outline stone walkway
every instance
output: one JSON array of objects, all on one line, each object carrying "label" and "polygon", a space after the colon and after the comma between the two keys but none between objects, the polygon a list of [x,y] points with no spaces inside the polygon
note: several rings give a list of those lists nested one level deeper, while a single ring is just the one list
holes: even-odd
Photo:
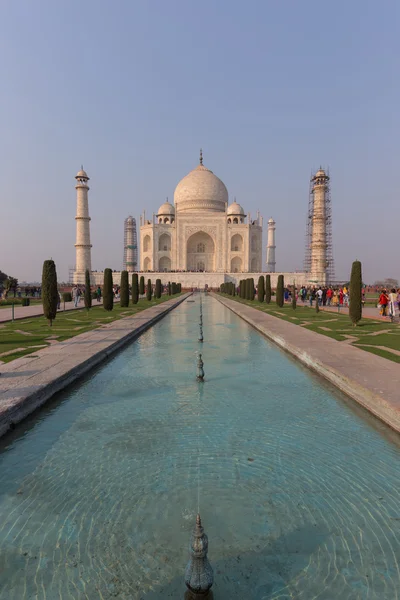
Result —
[{"label": "stone walkway", "polygon": [[[26,318],[39,316],[43,315],[43,308],[41,304],[37,304],[33,305],[24,307],[20,305],[14,305],[14,320],[17,320]],[[12,320],[12,306],[6,307],[0,309],[0,323],[10,321]],[[79,307],[74,307],[74,302],[65,302],[65,309],[67,311],[80,309],[84,308],[84,304],[82,300],[78,306]],[[61,308],[59,313],[64,311],[64,303],[61,301]]]},{"label": "stone walkway", "polygon": [[0,436],[17,423],[21,421],[55,394],[89,371],[127,343],[131,341],[175,307],[187,298],[191,294],[186,294],[177,298],[173,298],[129,317],[114,321],[97,329],[79,335],[15,360],[0,367]]},{"label": "stone walkway", "polygon": [[394,429],[400,432],[400,387],[399,383],[400,369],[398,364],[363,350],[303,328],[245,305],[218,295],[212,295],[283,349],[328,380],[348,396],[360,404]]}]

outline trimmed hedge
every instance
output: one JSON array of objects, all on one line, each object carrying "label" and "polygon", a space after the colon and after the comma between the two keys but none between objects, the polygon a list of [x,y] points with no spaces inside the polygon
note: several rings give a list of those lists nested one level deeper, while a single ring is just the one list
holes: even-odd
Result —
[{"label": "trimmed hedge", "polygon": [[109,267],[104,270],[103,298],[103,306],[106,311],[113,311],[113,303],[114,299],[113,286],[112,271]]},{"label": "trimmed hedge", "polygon": [[284,279],[283,275],[278,275],[277,285],[276,294],[276,303],[279,307],[283,307],[284,303]]},{"label": "trimmed hedge", "polygon": [[269,274],[267,276],[266,274],[265,289],[265,301],[268,305],[271,301],[272,294],[271,285],[271,278]]},{"label": "trimmed hedge", "polygon": [[129,306],[129,286],[128,271],[124,270],[121,272],[120,289],[120,306],[125,308]]},{"label": "trimmed hedge", "polygon": [[357,260],[353,262],[352,267],[350,281],[350,286],[349,290],[350,294],[349,311],[349,315],[352,322],[355,327],[362,317],[362,266],[360,261]]},{"label": "trimmed hedge", "polygon": [[152,284],[151,279],[148,279],[146,289],[146,299],[149,301],[151,301],[152,297]]},{"label": "trimmed hedge", "polygon": [[135,273],[132,276],[132,303],[135,304],[138,302],[139,298],[139,282],[138,275],[139,274]]},{"label": "trimmed hedge", "polygon": [[72,300],[72,296],[71,292],[65,292],[62,294],[62,298],[64,302],[71,302]]},{"label": "trimmed hedge", "polygon": [[43,314],[48,319],[50,326],[51,326],[54,319],[56,318],[58,302],[58,292],[56,266],[53,260],[45,260],[43,264],[42,277],[42,296]]}]

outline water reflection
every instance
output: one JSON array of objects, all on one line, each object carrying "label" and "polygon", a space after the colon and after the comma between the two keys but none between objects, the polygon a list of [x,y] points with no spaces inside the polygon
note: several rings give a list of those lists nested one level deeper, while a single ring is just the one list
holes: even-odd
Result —
[{"label": "water reflection", "polygon": [[340,398],[217,302],[207,297],[203,303],[203,320],[207,338],[202,346],[207,378],[202,386],[195,381],[199,304],[183,304],[96,373],[71,390],[4,440],[0,457],[0,600],[103,598],[141,599],[185,597],[184,570],[188,560],[188,545],[199,502],[210,543],[209,559],[214,570],[214,600],[306,598],[392,600],[398,597],[400,541],[399,446],[343,402]]}]

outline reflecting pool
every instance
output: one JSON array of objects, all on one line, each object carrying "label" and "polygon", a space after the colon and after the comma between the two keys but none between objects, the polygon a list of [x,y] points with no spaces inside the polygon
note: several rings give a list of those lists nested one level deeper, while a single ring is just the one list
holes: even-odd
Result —
[{"label": "reflecting pool", "polygon": [[[203,299],[204,344],[199,344],[199,295],[195,303],[184,303],[88,378],[66,392],[0,442],[0,600],[130,599],[183,598],[189,539],[198,506],[209,541],[209,557],[215,574],[214,600],[305,599],[394,600],[400,597],[400,448],[398,437],[304,369],[210,296]],[[206,382],[196,382],[196,353],[200,349],[203,355]]]}]

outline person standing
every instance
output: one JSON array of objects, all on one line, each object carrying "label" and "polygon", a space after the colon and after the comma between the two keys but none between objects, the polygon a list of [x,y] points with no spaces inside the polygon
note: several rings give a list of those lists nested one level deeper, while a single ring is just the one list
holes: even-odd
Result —
[{"label": "person standing", "polygon": [[394,320],[396,312],[397,294],[395,288],[392,288],[390,293],[389,296],[389,315],[392,321]]}]

